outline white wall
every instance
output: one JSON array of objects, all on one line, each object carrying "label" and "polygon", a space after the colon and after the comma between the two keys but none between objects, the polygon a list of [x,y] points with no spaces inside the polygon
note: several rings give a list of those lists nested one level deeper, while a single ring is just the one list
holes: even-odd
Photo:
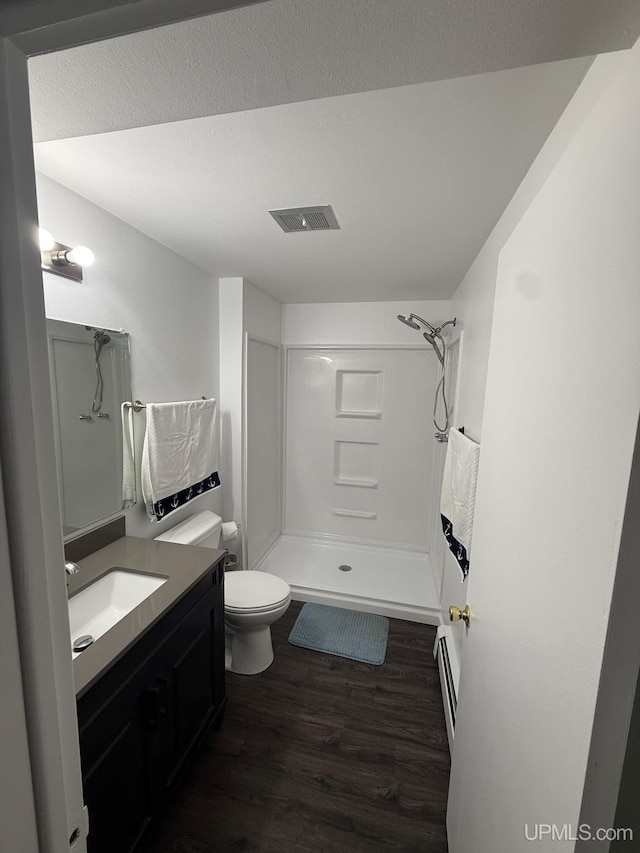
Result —
[{"label": "white wall", "polygon": [[[192,264],[83,198],[44,176],[38,175],[38,205],[41,225],[52,233],[55,239],[67,245],[87,245],[95,252],[96,262],[86,270],[83,284],[44,272],[44,289],[47,316],[55,319],[113,329],[124,328],[131,336],[132,387],[134,398],[155,402],[219,396],[218,377],[218,297],[216,280]],[[128,535],[153,537],[198,509],[210,508],[219,512],[222,504],[220,491],[204,496],[161,523],[150,523],[144,509],[138,480],[138,504],[125,513]],[[144,413],[135,416],[138,450],[144,427]]]},{"label": "white wall", "polygon": [[221,475],[223,486],[222,514],[224,519],[242,521],[242,404],[243,346],[243,279],[238,277],[219,279],[219,353],[220,375],[220,414],[222,445],[221,462]]},{"label": "white wall", "polygon": [[617,73],[624,54],[618,53],[598,57],[598,73],[588,75],[561,117],[484,245],[452,298],[452,307],[465,334],[463,357],[459,377],[459,416],[471,438],[481,441],[484,404],[498,262],[501,249],[549,176],[599,95]]},{"label": "white wall", "polygon": [[282,308],[281,304],[245,279],[243,279],[243,328],[244,332],[257,336],[275,343],[281,343],[281,320]]},{"label": "white wall", "polygon": [[[476,627],[471,626],[463,663],[458,729],[453,751],[449,830],[451,851],[464,851],[471,836],[477,853],[508,849],[514,853],[531,849],[523,834],[524,823],[578,824],[639,412],[640,224],[640,157],[639,46],[617,60],[618,73],[611,82],[610,63],[596,60],[579,95],[581,114],[569,141],[499,251],[478,490],[475,549],[469,579],[470,607],[479,613]],[[550,841],[538,845],[542,851],[558,847]],[[630,636],[638,638],[634,618]]]},{"label": "white wall", "polygon": [[[454,295],[452,302],[452,312],[457,316],[460,330],[464,330],[464,341],[459,372],[458,403],[455,425],[464,425],[466,434],[475,441],[482,442],[482,428],[496,284],[500,252],[539,191],[543,186],[596,101],[618,72],[624,59],[624,52],[597,57],[597,73],[588,74],[560,119]],[[466,596],[466,586],[460,583],[460,575],[455,558],[447,551],[441,599],[444,619],[448,622],[448,609],[451,604],[464,607]],[[454,639],[459,658],[462,653],[464,631],[454,631]]]},{"label": "white wall", "polygon": [[451,304],[447,301],[399,301],[393,302],[291,304],[282,305],[282,341],[284,345],[311,344],[340,345],[345,344],[415,344],[423,342],[421,335],[396,320],[398,313],[406,316],[412,312],[423,317],[433,325],[439,324],[453,317]]}]

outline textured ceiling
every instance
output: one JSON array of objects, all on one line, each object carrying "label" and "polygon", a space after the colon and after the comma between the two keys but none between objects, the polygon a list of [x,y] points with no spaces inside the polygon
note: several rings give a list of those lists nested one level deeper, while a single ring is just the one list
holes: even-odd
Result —
[{"label": "textured ceiling", "polygon": [[[446,298],[453,293],[576,88],[589,62],[581,59],[476,76],[303,102],[40,144],[36,146],[37,168],[204,268],[225,275],[242,275],[283,302],[366,301],[413,298]],[[324,233],[284,234],[267,212],[269,208],[332,204],[343,230]],[[55,222],[42,224],[55,234]]]},{"label": "textured ceiling", "polygon": [[[274,0],[32,59],[30,65],[35,140],[39,141],[86,135],[339,95],[458,77],[593,54],[631,46],[640,33],[640,2],[634,0],[371,0]],[[82,9],[85,0],[46,2],[10,3],[15,15],[31,12],[33,18],[54,6]],[[142,9],[154,4],[147,0],[130,6]],[[108,0],[90,0],[100,5]]]},{"label": "textured ceiling", "polygon": [[[57,49],[137,30],[247,5],[253,2],[265,2],[265,0],[178,0],[119,0],[0,0],[0,35],[35,34],[33,39],[17,39],[24,47],[50,50],[52,41],[58,43]],[[63,33],[61,26],[64,22],[80,24],[68,26]],[[56,34],[52,39],[52,27],[56,27]],[[44,34],[43,28],[47,28],[49,32]],[[29,56],[34,52],[27,49]]]}]

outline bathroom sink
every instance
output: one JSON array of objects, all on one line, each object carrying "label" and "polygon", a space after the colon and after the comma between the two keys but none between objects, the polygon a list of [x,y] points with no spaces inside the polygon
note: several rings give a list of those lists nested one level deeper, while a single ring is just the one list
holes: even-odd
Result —
[{"label": "bathroom sink", "polygon": [[[90,635],[95,641],[164,584],[167,578],[115,568],[70,598],[68,603],[72,643],[81,636]],[[74,659],[79,652],[73,654]]]}]

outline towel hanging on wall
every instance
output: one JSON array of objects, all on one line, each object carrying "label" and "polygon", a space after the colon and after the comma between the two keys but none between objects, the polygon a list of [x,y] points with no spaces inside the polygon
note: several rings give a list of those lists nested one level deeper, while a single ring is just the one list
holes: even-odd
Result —
[{"label": "towel hanging on wall", "polygon": [[441,503],[441,519],[444,534],[449,546],[459,565],[463,582],[468,574],[472,540],[480,446],[471,440],[459,430],[452,428],[449,433],[442,488]]},{"label": "towel hanging on wall", "polygon": [[146,431],[143,448],[141,471],[143,497],[149,519],[158,521],[192,500],[220,486],[218,455],[219,441],[217,426],[217,401],[213,399],[167,403],[146,403]]}]

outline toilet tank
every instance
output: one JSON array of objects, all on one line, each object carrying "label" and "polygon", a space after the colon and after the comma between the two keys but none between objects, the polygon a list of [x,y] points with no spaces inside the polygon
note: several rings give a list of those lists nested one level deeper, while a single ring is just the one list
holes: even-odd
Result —
[{"label": "toilet tank", "polygon": [[155,538],[159,541],[172,542],[178,544],[196,545],[201,547],[220,548],[222,528],[222,518],[212,511],[204,510],[171,528],[164,533]]}]

